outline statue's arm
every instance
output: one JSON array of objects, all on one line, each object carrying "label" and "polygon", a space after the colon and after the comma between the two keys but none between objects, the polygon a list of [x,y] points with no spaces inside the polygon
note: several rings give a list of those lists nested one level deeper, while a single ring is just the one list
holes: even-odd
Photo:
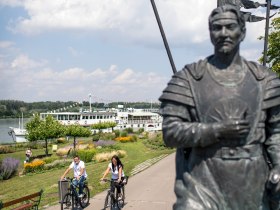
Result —
[{"label": "statue's arm", "polygon": [[264,100],[264,104],[263,106],[266,111],[266,119],[265,123],[266,127],[266,142],[265,140],[266,150],[269,158],[273,166],[273,168],[277,167],[280,171],[280,82],[279,78],[275,73],[270,71],[266,71],[267,75],[266,82]]},{"label": "statue's arm", "polygon": [[163,137],[166,144],[168,146],[180,148],[195,147],[204,147],[216,143],[218,139],[214,131],[213,124],[207,124],[195,122],[194,118],[195,118],[194,114],[191,107],[178,103],[166,102],[162,104],[161,110],[163,117]]},{"label": "statue's arm", "polygon": [[273,167],[273,168],[277,167],[280,171],[280,105],[277,106],[272,108],[268,110],[267,122],[266,131],[267,139],[265,143],[266,145],[266,150],[267,152]]}]

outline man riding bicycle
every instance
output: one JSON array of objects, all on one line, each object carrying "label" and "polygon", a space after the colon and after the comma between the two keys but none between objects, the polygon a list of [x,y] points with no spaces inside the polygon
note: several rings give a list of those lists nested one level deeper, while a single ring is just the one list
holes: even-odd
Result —
[{"label": "man riding bicycle", "polygon": [[66,173],[67,175],[72,168],[74,172],[74,178],[73,183],[77,186],[78,184],[79,188],[79,197],[82,197],[83,189],[84,182],[87,177],[86,168],[85,170],[85,165],[84,161],[81,161],[79,157],[79,156],[76,155],[73,160],[73,161],[61,177],[61,180],[65,179]]}]

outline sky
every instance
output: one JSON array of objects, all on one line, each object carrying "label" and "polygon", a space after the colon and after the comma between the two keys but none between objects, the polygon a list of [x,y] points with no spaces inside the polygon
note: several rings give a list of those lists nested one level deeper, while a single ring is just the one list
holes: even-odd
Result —
[{"label": "sky", "polygon": [[[102,102],[107,103],[120,101],[131,102],[156,102],[173,74],[169,61],[153,11],[150,0],[0,0],[0,100],[18,100],[27,102],[50,101],[73,101],[80,102],[89,100],[91,94],[91,102]],[[174,61],[177,70],[182,69],[185,65],[206,57],[213,53],[213,47],[209,40],[208,21],[209,14],[216,6],[216,0],[155,0],[155,1]],[[247,32],[245,40],[241,45],[241,55],[247,59],[257,61],[263,52],[263,42],[257,38],[264,35],[265,21],[253,23],[247,23]],[[256,15],[265,17],[265,9],[260,8],[255,10],[246,10]],[[280,0],[272,0],[272,4],[280,6]],[[259,0],[263,4],[266,0]],[[272,15],[276,11],[271,11]]]}]

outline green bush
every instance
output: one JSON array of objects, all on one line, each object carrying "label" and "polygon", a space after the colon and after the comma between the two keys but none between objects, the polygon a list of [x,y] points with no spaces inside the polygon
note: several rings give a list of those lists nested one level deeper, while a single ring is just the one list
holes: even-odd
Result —
[{"label": "green bush", "polygon": [[0,146],[0,154],[3,154],[12,153],[16,151],[10,146]]},{"label": "green bush", "polygon": [[115,133],[103,133],[101,134],[100,135],[100,139],[105,140],[113,140],[115,137]]},{"label": "green bush", "polygon": [[96,153],[96,149],[90,149],[86,150],[78,150],[77,153],[81,160],[87,163],[87,162],[91,162],[93,158]]},{"label": "green bush", "polygon": [[[144,145],[151,149],[157,150],[168,149],[165,144],[163,140],[162,135],[163,134],[159,133],[154,137],[149,139],[143,140]],[[169,149],[171,149],[170,147]]]},{"label": "green bush", "polygon": [[70,164],[73,160],[71,159],[59,159],[58,161],[58,159],[50,163],[44,165],[44,169],[47,170],[55,168],[64,168],[65,166],[69,166]]},{"label": "green bush", "polygon": [[121,147],[119,145],[115,144],[112,144],[108,145],[104,145],[103,144],[102,149],[98,149],[97,152],[98,153],[106,152],[110,152],[118,150],[121,150]]},{"label": "green bush", "polygon": [[59,157],[54,155],[52,156],[43,158],[43,161],[47,164],[51,163],[59,159]]},{"label": "green bush", "polygon": [[44,142],[32,141],[34,142],[29,142],[27,143],[27,147],[33,149],[40,149],[44,148],[44,144],[46,144]]},{"label": "green bush", "polygon": [[135,135],[133,135],[131,136],[132,140],[130,141],[135,142],[137,141],[137,136]]},{"label": "green bush", "polygon": [[59,144],[63,144],[67,142],[68,141],[64,138],[60,138],[56,140],[56,143]]},{"label": "green bush", "polygon": [[143,133],[144,132],[144,128],[139,128],[137,132],[139,134]]},{"label": "green bush", "polygon": [[126,131],[122,131],[120,134],[120,137],[127,137],[128,133]]},{"label": "green bush", "polygon": [[100,139],[100,135],[98,134],[94,134],[92,137],[93,142],[94,141],[98,141]]},{"label": "green bush", "polygon": [[120,130],[114,130],[115,137],[119,137],[120,135]]},{"label": "green bush", "polygon": [[131,134],[132,132],[133,134],[133,128],[127,128],[123,130],[126,131],[126,132]]},{"label": "green bush", "polygon": [[15,146],[13,147],[18,148],[26,148],[26,144],[22,143],[17,143],[13,145]]}]

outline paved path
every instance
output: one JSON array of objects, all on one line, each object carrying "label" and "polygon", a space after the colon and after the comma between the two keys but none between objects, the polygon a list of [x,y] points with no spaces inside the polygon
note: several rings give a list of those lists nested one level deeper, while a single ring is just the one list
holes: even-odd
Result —
[{"label": "paved path", "polygon": [[[148,161],[146,161],[142,164],[138,166],[142,170],[140,173],[138,168],[134,169],[139,172],[139,173],[129,178],[128,185],[126,185],[126,196],[125,205],[123,210],[153,210],[157,209],[162,210],[171,210],[172,206],[176,199],[173,191],[175,178],[175,153],[174,153],[162,159],[156,163],[154,165],[150,166],[153,161],[157,161],[155,159]],[[106,190],[96,195],[90,199],[90,205],[85,209],[99,210],[103,210],[104,201],[106,194]],[[48,207],[47,210],[58,210],[61,208],[58,206]],[[151,167],[147,168],[147,165]]]}]

